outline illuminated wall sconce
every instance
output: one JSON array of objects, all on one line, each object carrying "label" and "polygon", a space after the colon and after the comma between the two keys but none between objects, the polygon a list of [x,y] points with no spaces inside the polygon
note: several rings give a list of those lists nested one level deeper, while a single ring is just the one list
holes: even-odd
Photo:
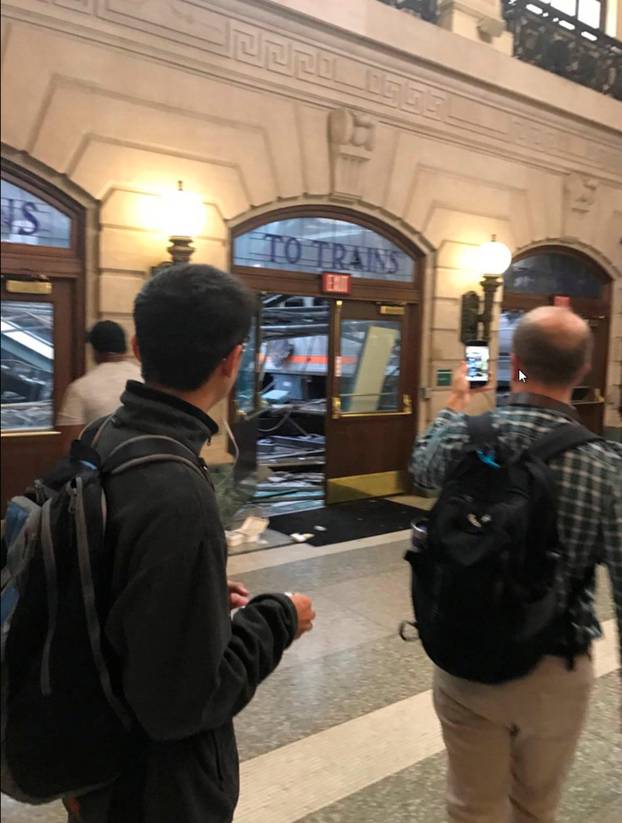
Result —
[{"label": "illuminated wall sconce", "polygon": [[[502,275],[509,267],[512,261],[512,255],[510,249],[504,244],[495,240],[497,236],[493,235],[491,241],[485,243],[480,246],[478,256],[478,266],[484,276],[480,282],[484,293],[483,308],[480,312],[481,298],[475,291],[469,291],[462,296],[461,328],[461,334],[460,338],[463,343],[473,340],[481,339],[489,341],[495,292],[502,282]],[[480,322],[482,326],[482,333],[480,334]]]},{"label": "illuminated wall sconce", "polygon": [[204,207],[200,195],[183,190],[183,183],[180,179],[176,190],[161,196],[159,201],[156,218],[159,230],[168,235],[170,244],[167,249],[171,259],[152,267],[151,272],[152,276],[177,263],[188,263],[195,250],[191,240],[202,230],[204,219]]}]

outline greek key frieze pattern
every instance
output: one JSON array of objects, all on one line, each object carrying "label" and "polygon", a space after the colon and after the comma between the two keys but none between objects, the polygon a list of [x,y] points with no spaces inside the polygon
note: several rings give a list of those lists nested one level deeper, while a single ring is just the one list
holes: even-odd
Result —
[{"label": "greek key frieze pattern", "polygon": [[[458,128],[466,123],[464,113],[458,122],[451,115],[452,92],[411,76],[366,63],[364,58],[352,57],[304,41],[297,36],[282,34],[224,14],[218,6],[180,0],[39,0],[43,4],[88,13],[105,20],[151,32],[178,43],[180,39],[214,57],[235,62],[241,68],[248,67],[350,95],[351,105],[368,108],[369,102],[430,121],[445,122],[448,128]],[[507,117],[508,128],[494,134],[481,123],[481,115],[474,115],[469,125],[470,130],[522,148],[560,158],[571,157],[622,175],[622,154],[613,147],[518,114]],[[486,101],[479,101],[474,108],[487,107]]]}]

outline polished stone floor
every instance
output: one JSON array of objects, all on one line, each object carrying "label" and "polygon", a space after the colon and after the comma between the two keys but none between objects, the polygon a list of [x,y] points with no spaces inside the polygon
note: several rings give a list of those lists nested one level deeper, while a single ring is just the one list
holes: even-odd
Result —
[{"label": "polished stone floor", "polygon": [[[301,590],[313,595],[318,616],[315,629],[287,652],[279,670],[260,687],[253,703],[239,715],[236,723],[242,762],[242,793],[235,823],[442,823],[445,819],[443,805],[444,753],[430,698],[430,666],[418,643],[405,644],[396,634],[399,621],[409,616],[408,569],[402,558],[407,534],[402,533],[320,548],[296,545],[231,557],[230,575],[245,582],[252,592]],[[621,698],[612,605],[607,578],[600,574],[598,608],[607,636],[598,645],[595,657],[598,677],[589,719],[563,799],[558,823],[622,823],[622,746],[618,710]],[[19,807],[2,798],[3,823],[29,821],[51,823],[65,819],[56,806],[34,809]]]}]

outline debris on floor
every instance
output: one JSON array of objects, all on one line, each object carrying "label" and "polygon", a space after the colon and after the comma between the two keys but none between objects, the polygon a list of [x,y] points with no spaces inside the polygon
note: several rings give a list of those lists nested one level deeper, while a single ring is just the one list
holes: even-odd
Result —
[{"label": "debris on floor", "polygon": [[313,534],[309,533],[301,534],[303,533],[293,533],[289,536],[297,543],[302,543],[307,541],[312,538],[313,538]]},{"label": "debris on floor", "polygon": [[322,466],[325,458],[325,438],[320,435],[310,434],[303,436],[273,436],[260,439],[257,445],[257,457],[260,464],[278,468],[286,468],[300,466]]},{"label": "debris on floor", "polygon": [[247,517],[238,529],[231,531],[226,531],[227,544],[229,548],[234,548],[246,543],[256,543],[268,527],[268,519],[252,515]]},{"label": "debris on floor", "polygon": [[320,472],[273,471],[266,478],[257,483],[252,504],[255,508],[260,510],[263,515],[269,517],[277,514],[324,506],[324,475]]}]

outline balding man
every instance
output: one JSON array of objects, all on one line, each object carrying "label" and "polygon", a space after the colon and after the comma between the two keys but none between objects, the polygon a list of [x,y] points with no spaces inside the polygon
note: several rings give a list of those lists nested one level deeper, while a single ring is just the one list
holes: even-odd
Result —
[{"label": "balding man", "polygon": [[[565,775],[569,770],[584,720],[594,676],[590,654],[591,643],[602,634],[594,609],[594,568],[600,561],[608,566],[612,582],[620,638],[622,628],[622,445],[597,439],[571,448],[547,462],[557,484],[557,528],[561,547],[559,609],[567,614],[570,637],[558,638],[525,676],[492,685],[454,677],[436,666],[434,678],[434,699],[448,753],[449,766],[447,805],[451,823],[553,823]],[[513,340],[512,366],[514,380],[508,404],[493,411],[492,423],[501,454],[517,456],[547,432],[579,419],[571,403],[573,388],[581,383],[591,368],[592,338],[588,324],[570,310],[544,306],[525,315],[518,325]],[[469,442],[465,412],[471,398],[465,365],[456,371],[448,404],[414,448],[412,470],[416,484],[429,488],[441,488],[449,472],[460,461]]]}]

